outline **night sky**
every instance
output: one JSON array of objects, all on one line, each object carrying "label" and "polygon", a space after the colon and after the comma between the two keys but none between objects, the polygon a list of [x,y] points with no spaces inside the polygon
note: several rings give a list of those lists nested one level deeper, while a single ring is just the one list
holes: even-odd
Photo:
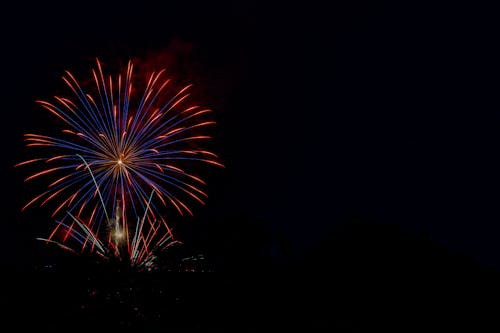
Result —
[{"label": "night sky", "polygon": [[[195,83],[201,100],[214,109],[217,122],[215,147],[227,168],[208,170],[208,205],[195,208],[195,217],[178,226],[179,235],[193,252],[203,252],[217,271],[250,274],[283,271],[318,276],[317,292],[338,276],[344,283],[354,276],[356,281],[338,290],[351,290],[366,308],[377,307],[374,298],[394,297],[401,291],[417,298],[419,281],[427,280],[425,300],[446,308],[459,299],[464,301],[446,315],[435,314],[440,323],[454,323],[456,313],[469,314],[468,305],[479,304],[497,282],[500,265],[500,158],[500,111],[498,103],[498,37],[500,32],[495,8],[452,1],[353,1],[335,2],[328,6],[311,1],[293,4],[252,1],[216,2],[169,1],[164,4],[140,1],[131,5],[84,2],[62,5],[16,3],[1,14],[2,41],[2,131],[3,155],[0,172],[3,190],[1,258],[6,271],[22,274],[38,264],[57,261],[51,252],[33,239],[49,232],[50,220],[42,209],[19,212],[26,200],[37,192],[24,184],[25,172],[12,166],[29,156],[21,135],[53,126],[49,114],[34,104],[36,99],[48,98],[64,87],[60,77],[66,69],[85,77],[98,57],[105,63],[116,61],[124,63],[130,58],[165,60],[172,66],[172,73]],[[363,307],[346,315],[349,319],[342,332],[357,332],[373,326],[357,321],[355,311],[361,318],[370,311]],[[424,329],[431,320],[409,315],[402,322],[416,320]],[[340,328],[327,320],[317,319],[314,327]],[[481,310],[469,319],[471,324],[488,318]],[[305,295],[308,287],[298,284],[295,288]],[[385,321],[376,315],[378,326],[387,328]],[[327,295],[336,298],[336,289],[328,289]]]}]

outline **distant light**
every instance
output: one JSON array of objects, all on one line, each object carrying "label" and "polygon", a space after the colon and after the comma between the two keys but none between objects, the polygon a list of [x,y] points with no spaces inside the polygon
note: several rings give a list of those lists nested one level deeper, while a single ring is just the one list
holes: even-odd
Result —
[{"label": "distant light", "polygon": [[124,237],[124,233],[120,230],[119,230],[114,233],[115,239],[120,239]]},{"label": "distant light", "polygon": [[121,159],[118,159],[117,162],[117,164],[121,165],[123,163]]}]

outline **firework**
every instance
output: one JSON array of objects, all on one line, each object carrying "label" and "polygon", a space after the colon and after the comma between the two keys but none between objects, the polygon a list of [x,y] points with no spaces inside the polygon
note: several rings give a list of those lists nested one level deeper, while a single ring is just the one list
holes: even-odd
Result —
[{"label": "firework", "polygon": [[194,201],[203,205],[207,195],[203,189],[207,184],[196,172],[201,164],[222,166],[217,155],[205,148],[211,138],[207,133],[208,129],[216,123],[209,118],[212,110],[189,103],[191,84],[175,90],[172,80],[166,76],[165,70],[149,73],[143,82],[134,72],[134,64],[130,60],[125,72],[114,76],[104,74],[101,62],[96,59],[97,67],[91,71],[91,80],[81,84],[68,70],[62,78],[71,92],[70,97],[55,96],[52,101],[36,101],[57,118],[64,126],[58,135],[25,134],[26,146],[43,149],[44,155],[20,163],[15,166],[36,166],[38,170],[24,180],[43,179],[46,183],[46,190],[32,198],[22,209],[35,205],[52,205],[52,217],[56,220],[55,227],[45,241],[55,243],[71,251],[88,251],[107,257],[111,255],[129,259],[132,264],[147,263],[155,249],[164,249],[175,242],[171,230],[163,217],[163,212],[174,210],[180,215],[193,214],[190,207]]}]

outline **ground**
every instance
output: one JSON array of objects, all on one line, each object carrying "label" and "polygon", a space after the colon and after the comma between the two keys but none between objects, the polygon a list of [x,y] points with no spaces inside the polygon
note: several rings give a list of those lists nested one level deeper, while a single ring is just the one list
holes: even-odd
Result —
[{"label": "ground", "polygon": [[16,273],[6,270],[4,274],[8,281],[3,286],[3,304],[4,323],[13,322],[19,329],[33,327],[40,331],[93,331],[103,329],[135,330],[141,332],[280,332],[284,331],[333,332],[411,332],[434,331],[450,332],[458,329],[478,332],[499,329],[500,325],[496,320],[500,293],[498,271],[481,266],[465,257],[450,253],[425,238],[412,235],[391,226],[358,225],[341,229],[301,259],[287,265],[262,267],[246,270],[240,265],[236,268],[220,267],[212,271],[174,271],[167,269],[139,273],[79,259],[68,264],[50,267],[40,267],[32,272]]}]

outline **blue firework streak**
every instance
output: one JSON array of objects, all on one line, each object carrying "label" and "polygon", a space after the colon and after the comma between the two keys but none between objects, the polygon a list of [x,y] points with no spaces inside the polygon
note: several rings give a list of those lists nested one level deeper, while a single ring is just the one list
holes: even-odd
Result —
[{"label": "blue firework streak", "polygon": [[66,70],[63,80],[72,93],[71,97],[55,96],[53,101],[36,101],[44,108],[60,119],[65,126],[59,137],[39,134],[25,134],[26,146],[44,148],[47,155],[17,164],[17,166],[37,164],[41,170],[27,177],[26,181],[38,178],[49,179],[47,189],[28,202],[23,209],[36,204],[43,206],[52,202],[54,206],[52,217],[58,218],[55,228],[47,240],[63,244],[69,239],[76,240],[82,250],[87,249],[106,255],[109,251],[105,244],[111,244],[115,253],[119,252],[118,239],[123,239],[122,243],[131,259],[140,255],[140,244],[147,246],[146,251],[161,244],[168,244],[172,237],[170,229],[161,215],[161,209],[171,206],[180,214],[192,214],[191,202],[203,203],[207,195],[202,188],[207,184],[202,178],[190,171],[195,164],[210,164],[222,167],[217,155],[203,147],[211,137],[205,131],[216,122],[210,120],[211,109],[189,104],[191,84],[179,89],[171,89],[172,82],[165,74],[165,70],[149,73],[145,82],[141,83],[135,75],[133,62],[129,61],[126,72],[113,77],[103,73],[101,62],[97,59],[97,67],[92,70],[92,80],[87,84],[80,84],[70,72]]}]

